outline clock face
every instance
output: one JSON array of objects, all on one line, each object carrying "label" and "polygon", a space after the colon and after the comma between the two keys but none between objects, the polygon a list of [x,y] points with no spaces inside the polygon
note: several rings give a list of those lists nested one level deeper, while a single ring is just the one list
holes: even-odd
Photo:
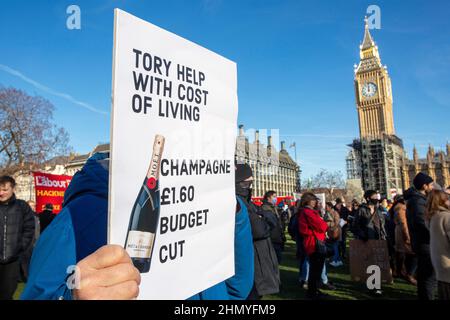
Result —
[{"label": "clock face", "polygon": [[364,84],[362,88],[362,95],[365,97],[373,97],[377,91],[377,87],[374,83],[370,82],[368,82]]}]

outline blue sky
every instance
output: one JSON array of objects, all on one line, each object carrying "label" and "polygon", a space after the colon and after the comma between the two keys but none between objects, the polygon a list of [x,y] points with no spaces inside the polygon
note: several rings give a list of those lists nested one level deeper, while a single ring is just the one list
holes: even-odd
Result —
[{"label": "blue sky", "polygon": [[[0,0],[0,85],[20,88],[30,93],[44,96],[56,106],[55,120],[70,133],[70,142],[77,153],[89,152],[97,143],[109,141],[113,20],[113,9],[117,7],[199,44],[237,62],[238,66],[239,121],[247,128],[280,130],[280,140],[285,140],[288,146],[295,141],[297,145],[297,154],[305,179],[323,168],[345,172],[346,145],[359,135],[353,84],[353,65],[359,61],[359,46],[363,36],[363,20],[368,5],[375,4],[381,8],[381,30],[371,30],[381,55],[382,63],[387,65],[392,81],[394,101],[394,116],[397,135],[401,137],[410,156],[414,143],[423,157],[430,142],[437,149],[442,149],[450,138],[450,1],[365,1],[361,0],[331,1],[233,1],[229,0],[177,1],[112,0],[68,1],[46,1]],[[66,9],[71,3],[81,7],[81,30],[67,30],[66,25]]]}]

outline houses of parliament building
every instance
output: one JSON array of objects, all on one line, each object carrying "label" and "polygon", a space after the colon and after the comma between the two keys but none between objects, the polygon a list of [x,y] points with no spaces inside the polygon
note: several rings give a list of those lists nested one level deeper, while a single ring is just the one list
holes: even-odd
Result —
[{"label": "houses of parliament building", "polygon": [[236,161],[249,164],[252,169],[254,181],[253,184],[253,196],[258,197],[262,197],[266,191],[272,190],[276,191],[278,196],[291,196],[300,190],[300,168],[296,162],[289,155],[286,149],[285,142],[281,140],[280,151],[277,151],[271,136],[267,136],[267,144],[261,141],[259,131],[255,131],[254,141],[250,143],[248,138],[244,135],[244,126],[240,125],[237,139],[235,157]]}]

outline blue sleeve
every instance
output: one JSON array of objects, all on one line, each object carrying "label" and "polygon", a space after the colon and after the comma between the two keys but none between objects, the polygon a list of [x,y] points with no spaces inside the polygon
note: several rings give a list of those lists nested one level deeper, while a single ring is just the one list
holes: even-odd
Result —
[{"label": "blue sleeve", "polygon": [[76,257],[75,240],[70,212],[68,208],[64,208],[53,221],[45,230],[40,237],[34,249],[30,265],[28,282],[20,298],[24,300],[36,299],[39,300],[66,299],[71,299],[71,294],[66,285],[67,271],[68,267],[76,264]]},{"label": "blue sleeve", "polygon": [[245,204],[238,198],[241,209],[236,215],[235,238],[234,246],[235,256],[235,275],[232,277],[226,280],[226,285],[230,300],[242,300],[247,298],[253,286],[254,280],[254,256],[253,241],[250,222],[247,210]]}]

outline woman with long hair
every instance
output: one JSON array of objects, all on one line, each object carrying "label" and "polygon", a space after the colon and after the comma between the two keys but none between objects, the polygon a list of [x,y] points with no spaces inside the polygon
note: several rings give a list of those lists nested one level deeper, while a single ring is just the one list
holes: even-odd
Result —
[{"label": "woman with long hair", "polygon": [[309,268],[308,287],[307,297],[311,299],[317,299],[325,296],[319,289],[321,275],[325,261],[325,257],[316,250],[318,241],[325,241],[328,224],[321,218],[319,211],[315,209],[318,201],[316,196],[308,191],[302,195],[298,220],[299,224],[299,232],[303,239],[303,245],[305,253],[308,256],[310,269]]},{"label": "woman with long hair", "polygon": [[426,209],[426,218],[429,224],[430,236],[430,248],[431,260],[436,274],[436,278],[438,282],[438,298],[442,300],[450,300],[450,201],[449,194],[440,190],[434,190],[430,192],[427,200]]}]

